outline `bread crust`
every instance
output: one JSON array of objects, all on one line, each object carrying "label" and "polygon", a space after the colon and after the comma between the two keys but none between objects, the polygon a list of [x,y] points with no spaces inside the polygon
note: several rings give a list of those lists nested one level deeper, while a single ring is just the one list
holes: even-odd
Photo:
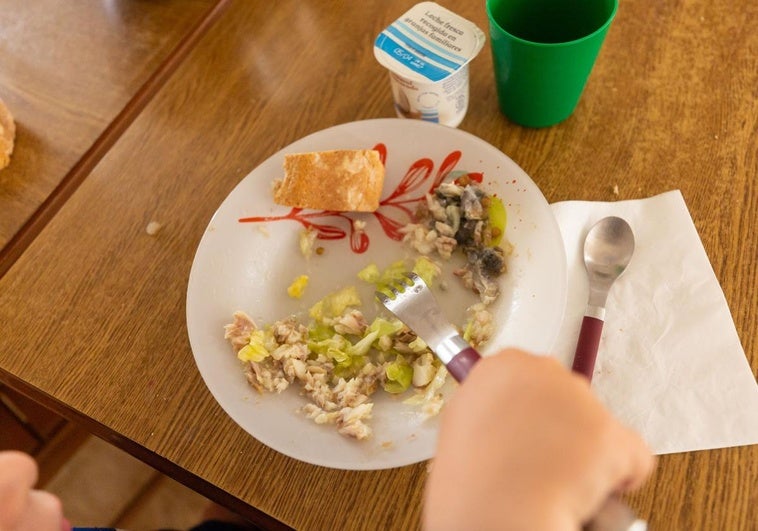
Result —
[{"label": "bread crust", "polygon": [[10,162],[10,157],[14,149],[15,129],[15,123],[9,109],[5,106],[4,102],[0,99],[0,170],[6,167]]},{"label": "bread crust", "polygon": [[284,160],[284,179],[274,182],[274,201],[280,205],[303,208],[332,211],[359,211],[370,212],[378,209],[384,181],[385,169],[377,150],[335,150],[316,152],[286,154]]}]

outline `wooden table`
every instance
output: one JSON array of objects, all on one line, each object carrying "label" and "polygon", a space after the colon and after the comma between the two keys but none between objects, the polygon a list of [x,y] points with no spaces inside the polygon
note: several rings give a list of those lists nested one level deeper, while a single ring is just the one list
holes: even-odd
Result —
[{"label": "wooden table", "polygon": [[87,0],[76,4],[46,0],[27,2],[0,0],[0,97],[12,112],[17,123],[16,145],[10,166],[0,173],[0,273],[7,269],[140,111],[202,33],[207,19],[217,2],[212,0],[174,0],[162,2],[104,1]]},{"label": "wooden table", "polygon": [[[426,463],[376,472],[338,471],[296,462],[256,442],[226,416],[205,387],[194,364],[185,326],[185,288],[194,253],[211,214],[242,177],[276,150],[309,133],[343,122],[393,115],[386,73],[374,60],[370,47],[377,33],[415,2],[396,0],[349,2],[316,0],[232,3],[110,150],[0,281],[0,378],[182,482],[271,528],[324,529],[404,529],[417,528]],[[605,200],[640,198],[677,188],[681,189],[726,297],[754,374],[758,369],[757,258],[758,254],[758,63],[757,6],[702,0],[651,2],[624,0],[577,111],[568,121],[549,129],[531,130],[512,125],[498,112],[488,48],[471,65],[472,105],[461,127],[500,148],[532,177],[550,202],[568,199]],[[662,456],[652,480],[628,501],[656,529],[757,529],[758,446]],[[487,29],[483,2],[459,2],[455,11]],[[144,229],[152,219],[163,224],[161,232],[150,237]]]}]

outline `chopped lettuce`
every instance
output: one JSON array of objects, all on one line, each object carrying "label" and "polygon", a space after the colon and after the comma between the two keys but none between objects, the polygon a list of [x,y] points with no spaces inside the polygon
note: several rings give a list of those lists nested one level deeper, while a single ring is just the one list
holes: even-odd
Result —
[{"label": "chopped lettuce", "polygon": [[300,299],[309,281],[309,277],[306,275],[300,275],[293,281],[287,289],[287,292],[290,297]]},{"label": "chopped lettuce", "polygon": [[402,355],[398,355],[395,362],[388,364],[385,370],[386,380],[383,386],[386,391],[393,394],[398,394],[407,390],[411,384],[413,376],[413,370],[411,366]]},{"label": "chopped lettuce", "polygon": [[377,283],[381,277],[381,274],[376,264],[371,263],[363,269],[357,274],[358,278],[368,283],[373,284]]},{"label": "chopped lettuce", "polygon": [[380,272],[379,268],[374,264],[370,264],[358,273],[358,278],[366,282],[374,285],[377,290],[391,296],[390,287],[409,283],[406,274],[410,271],[418,274],[430,287],[441,272],[441,268],[426,256],[420,256],[415,261],[413,267],[409,270],[405,262],[401,260],[394,262],[384,270]]},{"label": "chopped lettuce", "polygon": [[381,285],[387,286],[402,280],[407,270],[404,260],[399,260],[389,265],[382,273],[378,281],[378,285],[383,286]]},{"label": "chopped lettuce", "polygon": [[309,339],[308,343],[308,347],[311,352],[317,354],[321,354],[338,361],[344,361],[345,357],[348,356],[347,349],[350,342],[343,336],[332,331],[332,335],[328,337],[319,340]]},{"label": "chopped lettuce", "polygon": [[369,284],[373,284],[376,290],[384,293],[391,297],[390,289],[392,285],[403,283],[405,279],[405,275],[407,268],[404,260],[398,260],[380,272],[379,268],[374,264],[370,264],[358,273],[358,277]]},{"label": "chopped lettuce", "polygon": [[312,321],[311,322],[308,328],[308,332],[309,344],[312,342],[316,342],[326,340],[332,337],[335,333],[334,328],[325,324]]},{"label": "chopped lettuce", "polygon": [[349,307],[357,307],[361,305],[361,301],[355,286],[348,286],[325,297],[313,305],[309,311],[309,316],[318,322],[323,322],[328,319],[339,317]]},{"label": "chopped lettuce", "polygon": [[361,340],[354,344],[350,347],[349,351],[352,356],[362,356],[367,354],[371,347],[374,341],[378,338],[378,331],[374,331],[366,334]]},{"label": "chopped lettuce", "polygon": [[427,345],[420,337],[416,337],[416,338],[408,344],[409,348],[415,353],[422,353],[426,351]]},{"label": "chopped lettuce", "polygon": [[399,319],[388,320],[382,317],[376,317],[367,329],[367,333],[377,332],[377,338],[389,335],[393,335],[403,328],[403,324]]},{"label": "chopped lettuce", "polygon": [[421,256],[416,261],[412,270],[415,273],[429,286],[431,287],[433,283],[441,272],[441,268],[425,256]]},{"label": "chopped lettuce", "polygon": [[254,330],[251,334],[248,344],[243,347],[237,354],[238,359],[245,362],[260,362],[270,355],[269,351],[266,347],[267,338],[266,336],[267,332],[263,330]]},{"label": "chopped lettuce", "polygon": [[376,338],[373,344],[374,348],[381,352],[387,352],[392,348],[394,335],[405,327],[403,323],[397,319],[391,321],[377,316],[367,329],[366,334],[376,332]]},{"label": "chopped lettuce", "polygon": [[467,321],[462,335],[463,339],[467,342],[470,342],[472,334],[473,326],[473,317],[470,317]]},{"label": "chopped lettuce", "polygon": [[318,341],[308,341],[308,349],[313,353],[324,356],[333,362],[336,373],[344,373],[353,366],[354,360],[350,353],[351,343],[344,337],[334,332],[332,337]]},{"label": "chopped lettuce", "polygon": [[335,367],[335,371],[338,376],[343,376],[349,374],[350,370],[357,370],[364,366],[367,361],[366,357],[372,345],[378,334],[377,332],[372,332],[368,333],[361,339],[354,344],[350,342],[347,338],[337,333],[332,328],[332,336],[327,338],[318,340],[308,340],[308,347],[311,352],[316,354],[325,356],[333,362]]}]

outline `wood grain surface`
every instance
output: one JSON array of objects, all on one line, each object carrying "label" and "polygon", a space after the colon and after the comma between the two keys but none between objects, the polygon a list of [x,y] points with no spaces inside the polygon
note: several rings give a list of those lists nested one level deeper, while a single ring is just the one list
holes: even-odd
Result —
[{"label": "wood grain surface", "polygon": [[[84,174],[77,166],[101,142],[100,138],[138,94],[143,98],[153,95],[139,92],[216,2],[212,0],[179,0],[159,2],[120,0],[105,2],[90,0],[75,3],[46,0],[23,2],[0,0],[0,97],[11,111],[17,124],[16,143],[10,166],[0,172],[0,251],[29,223],[33,223],[41,208],[53,208],[58,195],[65,196]],[[0,253],[0,270],[5,270],[5,257]]]},{"label": "wood grain surface", "polygon": [[[393,116],[387,74],[374,60],[371,47],[376,34],[415,2],[402,0],[351,2],[316,0],[281,0],[277,2],[233,2],[173,76],[0,282],[0,379],[86,425],[92,431],[201,492],[272,528],[321,529],[417,529],[427,462],[392,470],[361,472],[331,470],[294,461],[256,442],[226,416],[207,390],[195,366],[184,326],[187,279],[196,248],[211,215],[240,179],[272,153],[308,133],[352,120]],[[624,0],[574,116],[550,129],[530,130],[511,124],[498,112],[488,47],[471,64],[471,107],[460,127],[497,146],[524,168],[551,202],[568,199],[603,200],[642,198],[673,189],[681,189],[727,300],[754,375],[758,367],[758,271],[758,63],[757,4],[702,0]],[[758,529],[758,446],[661,456],[654,478],[628,500],[654,529]],[[483,1],[460,1],[453,9],[487,30]],[[153,219],[164,226],[154,237],[144,230]]]}]

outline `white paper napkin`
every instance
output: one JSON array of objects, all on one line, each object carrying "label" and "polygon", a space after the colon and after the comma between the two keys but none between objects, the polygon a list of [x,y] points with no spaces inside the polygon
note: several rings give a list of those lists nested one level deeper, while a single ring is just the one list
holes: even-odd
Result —
[{"label": "white paper napkin", "polygon": [[565,320],[555,348],[556,354],[567,366],[571,365],[589,290],[587,277],[582,258],[584,238],[590,227],[603,217],[613,215],[626,219],[633,229],[636,244],[632,261],[624,274],[614,283],[607,301],[606,317],[592,384],[597,395],[621,421],[640,432],[656,454],[661,454],[758,443],[758,388],[738,336],[726,301],[680,191],[672,191],[648,199],[611,202],[566,201],[551,205],[564,238],[568,263],[568,299]]}]

